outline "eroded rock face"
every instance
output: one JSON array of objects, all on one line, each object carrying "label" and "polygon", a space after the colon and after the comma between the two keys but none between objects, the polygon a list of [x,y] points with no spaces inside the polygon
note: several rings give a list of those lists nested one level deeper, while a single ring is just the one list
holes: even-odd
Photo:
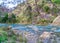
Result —
[{"label": "eroded rock face", "polygon": [[60,26],[60,16],[57,16],[53,21],[52,25],[55,26]]}]

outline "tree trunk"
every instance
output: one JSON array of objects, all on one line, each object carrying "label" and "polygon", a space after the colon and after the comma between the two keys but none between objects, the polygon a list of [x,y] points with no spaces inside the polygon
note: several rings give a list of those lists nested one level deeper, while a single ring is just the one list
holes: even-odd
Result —
[{"label": "tree trunk", "polygon": [[40,14],[37,2],[37,0],[35,0],[35,4],[36,10],[39,16],[39,14]]}]

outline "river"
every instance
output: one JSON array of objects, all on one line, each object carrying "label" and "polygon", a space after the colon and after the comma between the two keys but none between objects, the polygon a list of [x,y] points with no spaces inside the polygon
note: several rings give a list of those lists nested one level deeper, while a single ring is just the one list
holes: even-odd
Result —
[{"label": "river", "polygon": [[[28,26],[32,26],[33,25],[29,25],[17,24],[8,24],[0,23],[0,27],[3,26],[7,27],[5,26],[11,26],[13,28],[11,29],[16,29],[28,31],[34,32],[34,30],[33,29],[28,27]],[[53,30],[56,32],[60,32],[60,27],[56,26],[46,25],[48,26],[39,26],[35,25],[32,27],[36,27],[39,31],[49,31]],[[56,30],[54,30],[54,29],[55,29]]]}]

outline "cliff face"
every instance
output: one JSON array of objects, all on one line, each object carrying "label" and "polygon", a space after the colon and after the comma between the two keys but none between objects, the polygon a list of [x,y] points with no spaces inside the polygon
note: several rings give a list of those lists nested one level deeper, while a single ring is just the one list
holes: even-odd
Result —
[{"label": "cliff face", "polygon": [[[19,21],[23,22],[21,21],[28,21],[29,15],[28,11],[25,9],[29,6],[28,5],[32,7],[32,10],[29,12],[34,13],[32,15],[34,16],[32,17],[34,21],[34,18],[37,22],[36,23],[40,24],[38,23],[44,24],[42,23],[46,24],[49,23],[55,24],[56,26],[55,20],[53,21],[53,20],[57,15],[58,14],[60,10],[58,8],[57,9],[55,5],[52,5],[54,4],[50,1],[52,0],[47,1],[47,0],[42,1],[44,0],[36,0],[38,1],[34,0],[29,0],[24,2],[20,4],[18,4],[18,6],[10,13],[14,13],[16,16],[20,17],[18,18],[22,20]],[[37,18],[38,18],[40,19],[38,21]],[[28,14],[28,18],[27,15],[26,14]],[[57,24],[59,24],[58,22]],[[36,3],[37,3],[37,4],[36,5]],[[26,11],[28,12],[25,12]],[[38,13],[39,13],[39,14],[38,15]],[[38,16],[39,16],[40,17],[38,17]],[[21,19],[21,18],[22,18],[23,19]],[[31,18],[30,17],[30,19],[31,19]],[[35,19],[35,18],[36,18],[36,19]],[[51,22],[54,21],[52,22],[54,23]]]},{"label": "cliff face", "polygon": [[[40,11],[45,12],[41,10],[43,10],[42,4],[43,6],[43,4],[47,6],[51,9],[53,8],[53,4],[46,0],[37,0],[35,3],[35,0],[30,0],[26,1],[22,2],[24,3],[18,4],[19,5],[15,8],[16,9],[11,12],[17,15],[20,14],[22,14],[25,10],[26,8],[29,4],[32,8],[32,10],[35,14],[37,10],[35,8],[39,7],[38,8],[39,12],[42,12]],[[36,3],[37,1],[37,5],[36,7]],[[28,4],[27,5],[27,3],[28,3]],[[51,12],[51,11],[50,10],[50,12]]]},{"label": "cliff face", "polygon": [[[17,15],[20,14],[22,14],[24,12],[28,4],[26,4],[27,2],[25,0],[23,3],[19,4],[17,4],[19,5],[15,8],[16,9],[11,12]],[[33,8],[33,6],[34,0],[28,0],[28,2]]]},{"label": "cliff face", "polygon": [[[18,15],[18,14],[22,14],[25,11],[27,6],[30,5],[32,7],[32,11],[34,11],[35,13],[37,12],[35,12],[36,11],[35,7],[38,7],[36,6],[35,0],[29,0],[22,3],[21,4],[18,4],[18,6],[15,8],[15,10],[12,11],[12,13],[14,13],[14,14]],[[43,0],[38,0],[36,1],[37,2],[37,5],[40,5],[42,2]],[[39,10],[40,8],[38,8]],[[45,0],[46,1],[46,0]],[[35,10],[35,11],[34,11]]]}]

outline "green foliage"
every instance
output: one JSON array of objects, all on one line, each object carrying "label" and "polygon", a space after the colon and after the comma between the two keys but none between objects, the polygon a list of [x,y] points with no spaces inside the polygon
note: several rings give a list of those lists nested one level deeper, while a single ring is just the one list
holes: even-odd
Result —
[{"label": "green foliage", "polygon": [[27,10],[31,11],[32,9],[32,7],[31,6],[27,6],[26,10]]},{"label": "green foliage", "polygon": [[27,43],[27,40],[24,36],[24,40],[22,35],[21,35],[18,37],[20,38],[20,42],[24,42]]},{"label": "green foliage", "polygon": [[13,13],[11,16],[11,19],[9,19],[13,22],[11,23],[16,23],[16,17]]},{"label": "green foliage", "polygon": [[0,23],[2,20],[1,15],[0,17]]},{"label": "green foliage", "polygon": [[0,43],[7,40],[7,36],[6,32],[2,32],[0,35]]},{"label": "green foliage", "polygon": [[51,0],[53,3],[60,4],[60,0]]},{"label": "green foliage", "polygon": [[5,24],[8,19],[8,12],[2,20],[3,24],[4,22]]},{"label": "green foliage", "polygon": [[51,9],[55,12],[53,13],[56,13],[60,11],[56,8]]},{"label": "green foliage", "polygon": [[17,22],[16,18],[17,17],[13,14],[12,13],[10,19],[8,13],[5,13],[5,16],[3,17],[0,16],[0,22],[3,23],[16,23]]},{"label": "green foliage", "polygon": [[44,6],[43,9],[45,12],[49,12],[50,8],[48,6]]},{"label": "green foliage", "polygon": [[[27,41],[25,37],[24,36],[24,39],[22,35],[18,35],[18,36],[15,34],[13,34],[12,30],[7,31],[3,29],[6,29],[2,27],[1,29],[0,27],[0,43],[16,43],[18,38],[19,42],[23,42],[27,43]],[[11,36],[7,35],[11,32]],[[1,30],[2,28],[2,32]]]},{"label": "green foliage", "polygon": [[49,21],[45,19],[41,19],[40,21],[44,23],[44,22],[48,23]]},{"label": "green foliage", "polygon": [[41,4],[42,8],[44,6],[45,2],[44,0],[43,0]]}]

